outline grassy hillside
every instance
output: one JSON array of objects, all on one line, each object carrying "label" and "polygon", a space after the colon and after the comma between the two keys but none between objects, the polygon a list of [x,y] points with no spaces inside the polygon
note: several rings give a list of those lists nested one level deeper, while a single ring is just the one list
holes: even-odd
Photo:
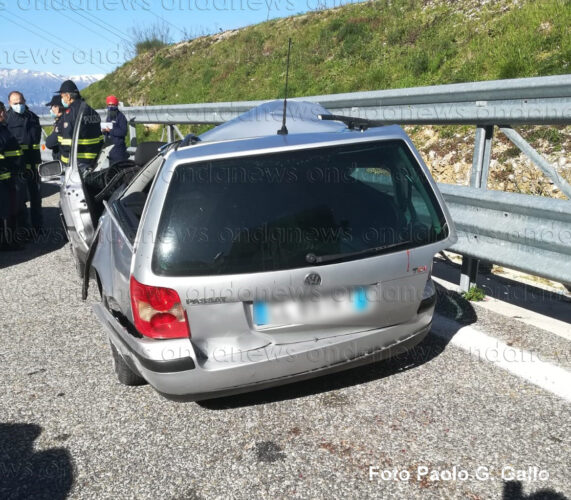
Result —
[{"label": "grassy hillside", "polygon": [[[293,39],[290,79],[290,96],[300,96],[473,81],[570,73],[571,47],[571,2],[562,0],[379,0],[272,21],[169,46],[140,55],[83,92],[92,106],[103,107],[107,94],[114,93],[129,106],[278,98],[283,96],[288,37]],[[474,144],[474,127],[437,126],[407,126],[407,131],[419,149],[437,181],[466,185],[469,180]],[[491,189],[563,198],[563,194],[522,154],[497,132],[493,144],[489,185]],[[551,162],[556,165],[561,175],[571,183],[571,164],[565,158],[571,147],[571,131],[569,127],[518,127],[519,132]],[[143,140],[158,140],[164,132],[157,127],[138,125],[138,137]],[[183,132],[201,133],[210,126],[182,126]]]},{"label": "grassy hillside", "polygon": [[103,108],[106,94],[114,93],[130,105],[145,105],[276,98],[282,96],[288,36],[293,39],[290,81],[290,96],[298,96],[496,79],[569,73],[571,54],[571,5],[566,0],[378,0],[271,21],[239,30],[199,38],[141,54],[83,92],[90,104]]}]

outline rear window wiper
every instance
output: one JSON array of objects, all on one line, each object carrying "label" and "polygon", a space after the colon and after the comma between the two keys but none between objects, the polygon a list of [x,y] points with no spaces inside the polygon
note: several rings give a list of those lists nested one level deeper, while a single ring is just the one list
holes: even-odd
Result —
[{"label": "rear window wiper", "polygon": [[313,253],[308,253],[305,257],[306,262],[312,264],[316,264],[349,258],[356,256],[362,255],[373,254],[378,253],[386,249],[401,246],[413,241],[404,241],[401,242],[370,248],[358,251],[348,253],[338,254],[330,254],[326,255],[318,256]]}]

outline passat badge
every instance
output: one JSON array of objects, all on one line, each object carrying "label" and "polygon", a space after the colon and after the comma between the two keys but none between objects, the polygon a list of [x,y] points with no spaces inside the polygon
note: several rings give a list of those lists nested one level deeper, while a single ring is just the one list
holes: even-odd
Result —
[{"label": "passat badge", "polygon": [[321,283],[321,277],[319,274],[315,273],[309,273],[305,278],[304,282],[308,285],[320,285]]}]

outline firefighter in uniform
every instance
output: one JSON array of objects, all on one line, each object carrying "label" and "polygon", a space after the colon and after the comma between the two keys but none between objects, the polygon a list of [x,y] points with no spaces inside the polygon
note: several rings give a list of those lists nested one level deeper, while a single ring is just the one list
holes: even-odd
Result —
[{"label": "firefighter in uniform", "polygon": [[16,235],[17,223],[18,193],[16,181],[23,168],[23,158],[24,154],[20,148],[18,141],[10,132],[6,124],[6,112],[4,103],[0,102],[0,249],[5,250],[21,250],[23,247],[17,242]]},{"label": "firefighter in uniform", "polygon": [[[104,138],[101,131],[101,119],[97,112],[87,105],[82,118],[78,141],[77,154],[77,159],[79,170],[83,171],[92,167],[103,145]],[[60,89],[56,93],[61,96],[62,105],[65,109],[62,122],[61,133],[58,137],[60,148],[60,159],[65,166],[69,166],[73,134],[75,123],[81,107],[83,100],[75,83],[71,80],[67,80],[62,83]]]},{"label": "firefighter in uniform", "polygon": [[125,140],[128,124],[125,116],[118,108],[119,102],[117,96],[111,95],[106,98],[107,111],[106,122],[110,124],[110,128],[103,129],[103,133],[107,143],[113,144],[113,147],[109,153],[109,162],[112,164],[129,159],[129,155],[126,147]]},{"label": "firefighter in uniform", "polygon": [[61,134],[63,129],[63,113],[64,109],[59,95],[54,95],[51,100],[46,106],[50,107],[50,114],[54,121],[53,132],[45,139],[45,146],[52,151],[52,160],[60,160],[60,147],[58,138]]},{"label": "firefighter in uniform", "polygon": [[[31,225],[36,232],[41,231],[43,223],[42,218],[40,183],[40,176],[37,168],[41,160],[40,146],[41,130],[39,119],[37,115],[27,108],[25,99],[22,93],[18,91],[12,91],[9,96],[10,109],[6,114],[6,123],[12,135],[17,139],[24,154],[25,171],[23,176],[28,193],[30,204]],[[27,225],[26,220],[25,206],[21,205],[22,211],[19,216],[22,225]]]}]

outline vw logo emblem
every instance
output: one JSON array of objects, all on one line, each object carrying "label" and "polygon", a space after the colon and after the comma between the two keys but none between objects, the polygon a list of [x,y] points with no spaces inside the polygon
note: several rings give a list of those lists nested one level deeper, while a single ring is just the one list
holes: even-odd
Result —
[{"label": "vw logo emblem", "polygon": [[304,280],[305,284],[310,285],[320,285],[321,283],[321,277],[319,274],[315,273],[311,273],[307,274]]}]

